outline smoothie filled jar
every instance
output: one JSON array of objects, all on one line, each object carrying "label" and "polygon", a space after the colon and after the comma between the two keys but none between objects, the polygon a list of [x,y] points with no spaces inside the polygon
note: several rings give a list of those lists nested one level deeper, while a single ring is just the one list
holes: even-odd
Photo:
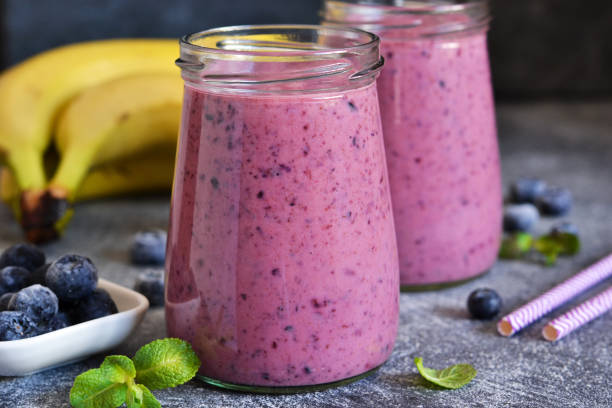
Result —
[{"label": "smoothie filled jar", "polygon": [[321,13],[326,25],[359,27],[376,33],[381,37],[381,53],[385,59],[385,66],[378,81],[378,87],[400,261],[400,282],[404,290],[432,289],[459,283],[486,272],[496,260],[501,234],[502,199],[499,155],[486,38],[490,17],[487,1],[411,1],[373,0],[361,2],[327,0]]},{"label": "smoothie filled jar", "polygon": [[396,240],[375,79],[382,64],[378,49],[378,37],[360,30],[314,26],[243,26],[215,29],[186,36],[181,41],[180,65],[185,83],[183,112],[172,198],[166,268],[166,312],[168,335],[188,340],[203,362],[198,378],[220,387],[257,392],[292,392],[313,390],[346,383],[363,377],[383,364],[392,352],[398,323],[399,271]]}]

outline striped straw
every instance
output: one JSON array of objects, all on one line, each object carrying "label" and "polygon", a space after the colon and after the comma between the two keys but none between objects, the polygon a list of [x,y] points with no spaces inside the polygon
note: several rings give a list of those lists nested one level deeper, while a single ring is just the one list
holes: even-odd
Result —
[{"label": "striped straw", "polygon": [[497,327],[499,333],[503,336],[510,336],[517,332],[564,303],[578,294],[611,276],[612,276],[612,254],[611,254],[548,291],[504,317],[498,322]]},{"label": "striped straw", "polygon": [[612,308],[612,285],[610,288],[596,296],[588,300],[561,316],[552,321],[542,330],[542,334],[545,339],[549,341],[559,340],[579,327],[603,314]]}]

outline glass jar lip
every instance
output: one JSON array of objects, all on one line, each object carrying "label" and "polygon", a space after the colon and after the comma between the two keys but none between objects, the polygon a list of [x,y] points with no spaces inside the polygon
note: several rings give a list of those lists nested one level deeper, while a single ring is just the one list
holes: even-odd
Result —
[{"label": "glass jar lip", "polygon": [[341,26],[307,25],[245,25],[216,28],[186,35],[180,39],[180,56],[175,62],[181,69],[183,78],[193,85],[238,92],[276,92],[283,93],[349,89],[375,80],[384,62],[379,51],[380,38],[375,34],[356,28]]},{"label": "glass jar lip", "polygon": [[[489,0],[435,0],[431,1],[423,0],[324,0],[320,15],[324,24],[332,26],[347,26],[358,27],[364,30],[379,33],[389,30],[398,30],[420,28],[422,37],[428,37],[449,34],[477,31],[488,28],[491,18]],[[411,17],[410,21],[388,24],[387,19]],[[459,22],[453,22],[451,19],[460,15],[469,16],[469,21]],[[450,19],[444,23],[423,22],[427,19]],[[357,16],[359,20],[345,20],[346,15]]]},{"label": "glass jar lip", "polygon": [[[205,53],[211,56],[227,56],[245,59],[256,57],[266,57],[286,60],[297,55],[296,50],[302,56],[306,55],[310,58],[315,58],[319,55],[323,57],[336,54],[353,53],[359,53],[367,49],[379,46],[380,38],[375,34],[358,28],[348,27],[298,24],[269,24],[267,25],[238,25],[214,28],[185,35],[180,38],[180,46],[197,53]],[[224,35],[228,36],[234,33],[244,31],[279,31],[292,29],[335,32],[339,34],[350,34],[363,37],[364,41],[346,47],[292,48],[285,47],[286,51],[278,49],[269,51],[225,48],[214,48],[197,44],[192,41],[214,35]],[[223,43],[223,45],[240,46],[249,46],[247,42],[243,40],[242,44],[230,43]],[[280,48],[283,44],[270,42],[269,47],[276,45]],[[345,39],[350,39],[347,35]]]},{"label": "glass jar lip", "polygon": [[372,0],[325,0],[326,5],[336,4],[354,7],[355,9],[362,8],[364,12],[369,12],[369,8],[373,6],[378,7],[381,14],[442,14],[466,12],[484,7],[488,7],[489,0],[466,0],[458,2],[451,0],[429,1],[384,0],[380,1]]}]

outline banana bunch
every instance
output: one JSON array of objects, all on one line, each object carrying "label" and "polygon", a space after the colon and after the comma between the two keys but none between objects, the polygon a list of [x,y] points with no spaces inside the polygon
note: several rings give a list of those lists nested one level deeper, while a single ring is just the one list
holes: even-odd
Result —
[{"label": "banana bunch", "polygon": [[[38,55],[0,74],[0,165],[5,165],[0,174],[0,196],[12,209],[23,228],[27,239],[33,242],[45,242],[59,236],[72,215],[72,205],[75,201],[129,193],[168,190],[171,186],[182,99],[182,79],[173,62],[179,50],[176,40],[153,40],[132,39],[87,42],[59,48]],[[52,144],[59,155],[57,160],[43,160]]]}]

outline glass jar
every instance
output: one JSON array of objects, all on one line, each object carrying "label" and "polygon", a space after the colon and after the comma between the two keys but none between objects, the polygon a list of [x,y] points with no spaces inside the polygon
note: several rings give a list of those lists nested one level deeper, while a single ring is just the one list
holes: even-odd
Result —
[{"label": "glass jar", "polygon": [[376,33],[381,37],[381,53],[386,61],[378,82],[378,87],[400,260],[400,280],[403,290],[434,289],[463,282],[487,271],[496,260],[501,236],[502,198],[499,155],[486,38],[490,16],[487,1],[411,1],[373,0],[361,2],[327,0],[321,15],[326,25],[359,27]]},{"label": "glass jar", "polygon": [[391,354],[398,324],[399,278],[396,243],[375,80],[382,65],[376,36],[359,30],[314,26],[245,26],[213,29],[182,38],[179,64],[186,85],[172,199],[168,240],[166,307],[168,335],[188,340],[203,362],[198,377],[212,385],[246,391],[280,393],[314,390],[357,380],[379,367]]}]

